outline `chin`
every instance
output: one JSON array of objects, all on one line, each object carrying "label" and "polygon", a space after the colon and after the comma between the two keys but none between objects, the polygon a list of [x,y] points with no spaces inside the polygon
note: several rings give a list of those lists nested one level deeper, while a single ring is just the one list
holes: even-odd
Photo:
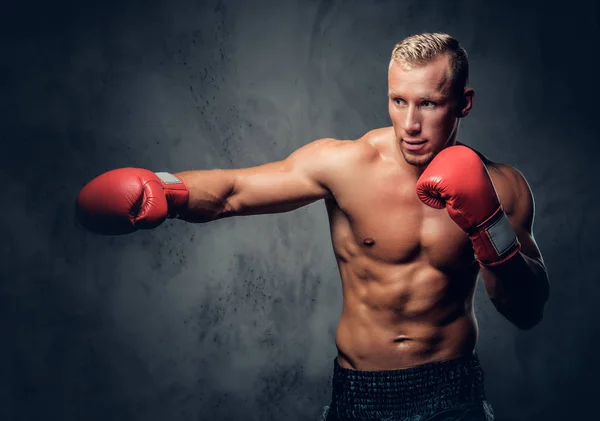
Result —
[{"label": "chin", "polygon": [[402,154],[406,162],[410,165],[421,167],[427,166],[433,159],[435,155],[433,152],[420,153],[416,154],[410,151],[406,151],[403,149],[401,149]]}]

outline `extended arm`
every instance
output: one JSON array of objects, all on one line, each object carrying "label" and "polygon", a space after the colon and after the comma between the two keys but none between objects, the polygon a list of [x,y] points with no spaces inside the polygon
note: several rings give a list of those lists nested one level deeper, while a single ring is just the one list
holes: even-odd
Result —
[{"label": "extended arm", "polygon": [[180,213],[180,218],[192,222],[203,222],[236,215],[268,214],[290,211],[331,195],[326,185],[327,174],[331,164],[330,153],[339,142],[329,139],[322,139],[313,142],[297,150],[284,160],[250,168],[234,170],[191,171],[175,174],[189,187],[189,198],[187,208]]},{"label": "extended arm", "polygon": [[77,200],[77,214],[82,225],[94,232],[111,235],[128,233],[145,228],[153,228],[161,224],[168,216],[175,217],[191,222],[205,222],[230,216],[289,211],[331,195],[327,187],[329,175],[333,173],[337,161],[334,151],[339,149],[342,142],[329,139],[320,139],[297,150],[284,160],[251,168],[232,170],[189,171],[176,174],[159,173],[137,168],[126,168],[110,171],[95,178],[82,189]]}]

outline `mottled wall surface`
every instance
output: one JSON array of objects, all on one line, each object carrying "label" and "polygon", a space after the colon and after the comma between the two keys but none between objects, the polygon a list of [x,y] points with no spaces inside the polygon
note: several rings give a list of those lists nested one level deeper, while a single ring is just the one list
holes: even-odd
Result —
[{"label": "mottled wall surface", "polygon": [[474,111],[462,124],[460,139],[496,160],[513,164],[527,176],[537,200],[536,236],[550,272],[553,292],[543,322],[532,331],[520,332],[495,312],[480,285],[476,298],[480,332],[479,353],[486,371],[488,394],[500,420],[563,420],[591,414],[596,405],[595,381],[600,372],[595,356],[600,345],[597,324],[600,318],[596,221],[600,206],[596,183],[598,128],[597,42],[600,34],[598,5],[591,1],[552,2],[398,1],[212,1],[157,1],[147,2],[27,2],[2,11],[0,71],[0,127],[4,217],[0,226],[0,420],[314,420],[329,397],[329,380],[335,351],[333,334],[341,309],[340,282],[330,244],[325,208],[321,202],[287,214],[234,218],[198,226],[171,220],[154,231],[114,238],[91,235],[75,224],[73,206],[77,191],[94,176],[113,168],[131,166],[173,171],[251,166],[279,159],[312,140],[323,137],[356,138],[370,129],[387,125],[386,80],[388,57],[395,42],[414,32],[445,31],[457,37],[469,51],[476,98]]}]

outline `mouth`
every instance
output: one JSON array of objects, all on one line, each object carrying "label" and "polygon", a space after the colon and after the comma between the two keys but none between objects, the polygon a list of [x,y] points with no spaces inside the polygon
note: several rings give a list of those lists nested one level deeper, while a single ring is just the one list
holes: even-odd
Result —
[{"label": "mouth", "polygon": [[427,140],[421,139],[404,139],[403,137],[402,141],[405,145],[405,148],[411,151],[418,151],[422,149],[425,145],[427,142]]}]

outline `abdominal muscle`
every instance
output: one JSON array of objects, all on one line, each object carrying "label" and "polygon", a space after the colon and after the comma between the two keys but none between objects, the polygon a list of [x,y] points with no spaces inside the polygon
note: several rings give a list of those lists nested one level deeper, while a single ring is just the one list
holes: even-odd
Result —
[{"label": "abdominal muscle", "polygon": [[[336,333],[336,344],[338,351],[338,363],[345,368],[371,371],[400,369],[427,363],[452,359],[473,353],[477,339],[477,324],[473,310],[473,294],[477,273],[473,272],[447,276],[418,259],[410,263],[393,266],[370,261],[362,256],[363,263],[339,262],[343,288],[343,309]],[[360,269],[366,263],[370,269],[368,277]]]}]

